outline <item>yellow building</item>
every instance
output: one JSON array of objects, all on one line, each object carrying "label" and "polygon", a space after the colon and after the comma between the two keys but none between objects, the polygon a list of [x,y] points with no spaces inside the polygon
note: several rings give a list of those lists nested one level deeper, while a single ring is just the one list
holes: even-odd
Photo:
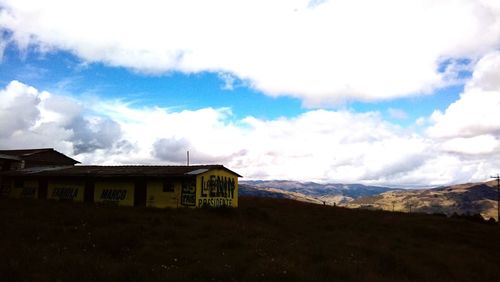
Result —
[{"label": "yellow building", "polygon": [[[0,195],[15,198],[33,198],[57,200],[65,200],[81,202],[92,202],[126,206],[142,206],[162,208],[169,207],[218,207],[223,206],[238,207],[238,179],[240,175],[220,165],[166,166],[114,166],[52,165],[42,167],[38,166],[25,168],[11,169],[0,172]],[[5,151],[0,151],[5,155]]]}]

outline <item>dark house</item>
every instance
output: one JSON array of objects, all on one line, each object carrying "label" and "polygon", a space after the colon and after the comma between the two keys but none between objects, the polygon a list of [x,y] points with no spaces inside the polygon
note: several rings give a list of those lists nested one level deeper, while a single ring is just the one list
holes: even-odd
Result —
[{"label": "dark house", "polygon": [[30,198],[103,203],[127,206],[169,207],[238,206],[238,179],[240,175],[226,168],[222,165],[174,166],[97,166],[75,165],[79,162],[52,149],[34,149],[32,150],[0,150],[0,162],[2,169],[0,173],[0,196],[12,198]]},{"label": "dark house", "polygon": [[51,148],[44,148],[40,149],[9,150],[0,150],[0,171],[14,170],[35,167],[62,166],[73,166],[79,162]]}]

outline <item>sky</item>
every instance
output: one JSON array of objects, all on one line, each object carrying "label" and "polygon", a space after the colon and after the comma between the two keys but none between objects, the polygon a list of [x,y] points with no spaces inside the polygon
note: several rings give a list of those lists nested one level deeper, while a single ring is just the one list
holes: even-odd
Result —
[{"label": "sky", "polygon": [[140,164],[184,165],[189,150],[191,164],[222,164],[244,176],[243,180],[272,179],[325,182],[358,183],[404,187],[423,187],[485,180],[500,172],[500,1],[478,0],[252,0],[112,1],[0,0],[0,148],[7,149],[51,147],[86,164],[113,165]]}]

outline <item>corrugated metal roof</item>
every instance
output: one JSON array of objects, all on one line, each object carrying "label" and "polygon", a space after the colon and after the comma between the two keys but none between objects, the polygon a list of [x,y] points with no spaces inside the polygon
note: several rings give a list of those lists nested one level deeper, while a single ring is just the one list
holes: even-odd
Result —
[{"label": "corrugated metal roof", "polygon": [[4,154],[14,156],[23,157],[21,156],[26,156],[42,152],[51,151],[55,151],[51,148],[41,148],[37,149],[29,149],[9,150],[0,150],[0,154]]},{"label": "corrugated metal roof", "polygon": [[[39,148],[37,149],[27,149],[5,150],[0,150],[0,154],[17,157],[17,158],[24,159],[36,156],[37,154],[44,153],[54,153],[64,159],[67,160],[73,164],[75,164],[80,163],[80,162],[69,157],[57,151],[52,148]],[[39,159],[36,161],[40,161],[44,159]],[[48,161],[50,162],[50,158]]]},{"label": "corrugated metal roof", "polygon": [[208,171],[210,170],[205,168],[203,169],[199,169],[189,172],[188,172],[185,174],[192,175],[196,175],[207,172]]},{"label": "corrugated metal roof", "polygon": [[19,161],[22,159],[18,157],[13,155],[9,155],[0,153],[0,159],[4,159],[15,160]]},{"label": "corrugated metal roof", "polygon": [[224,169],[240,177],[240,175],[226,168],[222,165],[170,166],[95,166],[76,165],[78,166],[53,167],[49,169],[43,169],[39,170],[35,169],[27,169],[3,172],[0,175],[17,176],[41,176],[78,177],[166,177],[180,177],[194,175],[201,173],[202,170],[207,171],[214,169]]}]

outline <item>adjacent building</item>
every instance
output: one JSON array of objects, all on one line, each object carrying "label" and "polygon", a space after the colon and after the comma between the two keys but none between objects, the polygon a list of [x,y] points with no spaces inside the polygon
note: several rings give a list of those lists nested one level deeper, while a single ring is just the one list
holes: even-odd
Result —
[{"label": "adjacent building", "polygon": [[141,206],[162,208],[169,207],[202,207],[206,206],[217,207],[221,206],[238,207],[238,179],[240,175],[221,165],[163,166],[97,166],[77,165],[78,162],[52,149],[36,149],[34,150],[0,150],[0,196],[15,198],[30,198],[100,203],[124,206]]}]

